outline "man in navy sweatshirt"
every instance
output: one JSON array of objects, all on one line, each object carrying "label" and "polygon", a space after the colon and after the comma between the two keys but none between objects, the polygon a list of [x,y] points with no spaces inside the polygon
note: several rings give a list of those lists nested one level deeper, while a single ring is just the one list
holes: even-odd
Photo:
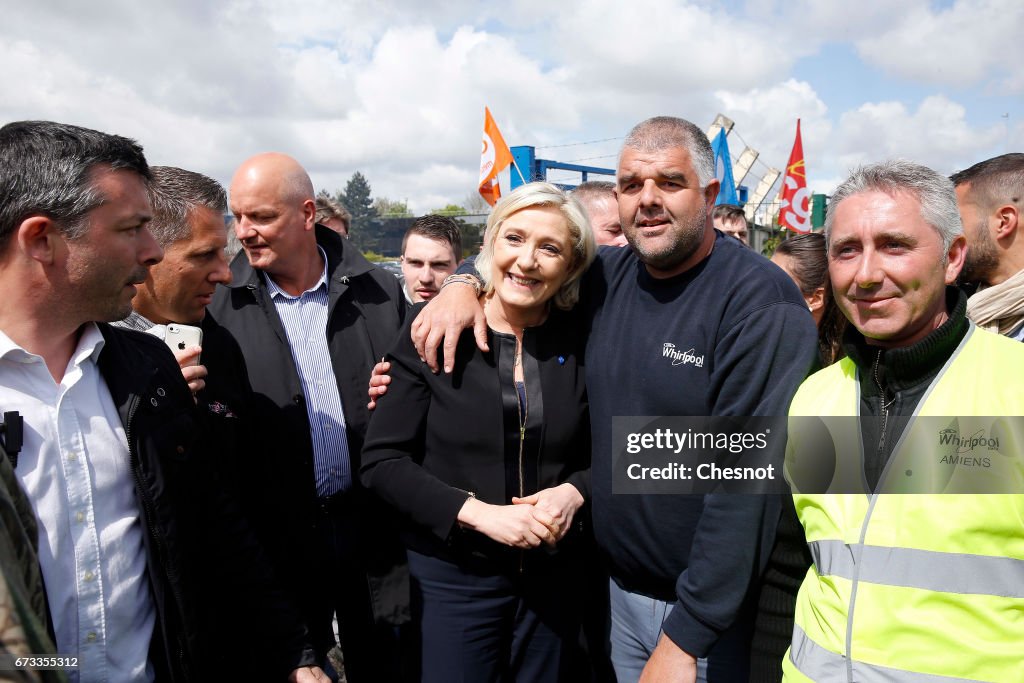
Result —
[{"label": "man in navy sweatshirt", "polygon": [[[708,139],[694,123],[671,117],[655,117],[639,124],[627,135],[619,158],[616,193],[622,226],[631,249],[603,249],[584,279],[582,310],[590,327],[586,359],[593,441],[592,486],[594,534],[608,561],[611,575],[611,657],[619,681],[746,681],[758,581],[772,547],[779,510],[778,497],[733,494],[695,495],[612,495],[612,417],[617,416],[783,416],[814,358],[816,331],[803,298],[787,275],[766,259],[712,227],[711,216],[719,186]],[[445,326],[445,367],[450,369],[458,325],[467,326],[474,293],[469,287],[451,287],[432,302],[418,321],[421,344],[432,337],[434,346]],[[422,347],[423,357],[433,365],[435,351]]]}]

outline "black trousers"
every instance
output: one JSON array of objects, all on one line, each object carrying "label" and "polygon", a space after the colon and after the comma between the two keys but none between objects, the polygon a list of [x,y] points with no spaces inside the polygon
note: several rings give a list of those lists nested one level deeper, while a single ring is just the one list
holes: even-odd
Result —
[{"label": "black trousers", "polygon": [[343,655],[347,683],[386,683],[410,680],[410,654],[404,651],[403,634],[395,627],[375,623],[372,611],[365,563],[360,549],[358,524],[366,522],[344,498],[335,498],[321,506],[316,523],[320,547],[310,549],[309,558],[296,558],[296,562],[312,562],[321,599],[317,601],[316,630],[321,633],[337,617],[340,645]]},{"label": "black trousers", "polygon": [[579,646],[581,576],[574,576],[572,564],[557,557],[545,557],[543,562],[529,563],[524,571],[496,572],[476,571],[441,559],[409,551],[413,615],[420,632],[422,681],[442,683],[477,683],[518,681],[535,683],[586,680],[586,667]]}]

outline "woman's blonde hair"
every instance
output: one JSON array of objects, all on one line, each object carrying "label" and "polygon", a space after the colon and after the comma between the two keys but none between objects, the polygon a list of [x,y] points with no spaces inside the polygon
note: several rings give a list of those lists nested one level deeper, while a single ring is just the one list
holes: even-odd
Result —
[{"label": "woman's blonde hair", "polygon": [[581,276],[596,256],[596,243],[586,212],[577,200],[554,185],[544,182],[533,182],[521,186],[499,201],[488,218],[481,252],[476,260],[476,269],[483,283],[485,292],[491,292],[493,288],[492,273],[494,244],[503,222],[515,213],[530,208],[548,207],[557,209],[565,219],[569,231],[572,250],[569,275],[553,298],[554,305],[563,310],[571,309],[578,301]]}]

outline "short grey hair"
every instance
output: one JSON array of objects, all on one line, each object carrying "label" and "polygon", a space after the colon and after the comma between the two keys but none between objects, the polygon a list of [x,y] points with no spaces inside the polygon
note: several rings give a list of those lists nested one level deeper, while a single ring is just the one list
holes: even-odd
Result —
[{"label": "short grey hair", "polygon": [[831,198],[824,226],[827,249],[831,244],[831,234],[837,210],[841,202],[857,194],[873,191],[881,192],[891,196],[900,192],[911,194],[919,201],[921,218],[936,230],[942,239],[944,255],[948,252],[954,240],[964,233],[953,183],[946,177],[927,167],[907,160],[896,159],[858,167],[837,189]]},{"label": "short grey hair", "polygon": [[156,166],[151,168],[152,178],[149,189],[150,199],[154,210],[153,218],[148,227],[162,248],[174,243],[191,237],[190,213],[197,207],[204,207],[222,214],[227,213],[227,200],[224,188],[216,181],[202,174],[174,167]]},{"label": "short grey hair", "polygon": [[516,213],[525,209],[549,207],[557,209],[565,218],[570,235],[573,256],[569,276],[553,299],[554,306],[566,310],[571,309],[579,299],[580,284],[582,275],[594,260],[596,253],[596,241],[586,213],[579,201],[556,186],[545,182],[532,182],[519,187],[499,201],[488,218],[482,249],[475,262],[476,269],[484,285],[484,292],[492,292],[494,283],[491,281],[494,245],[498,234],[504,221]]},{"label": "short grey hair", "polygon": [[127,170],[137,173],[144,183],[149,181],[150,173],[141,145],[131,139],[77,126],[47,121],[22,121],[8,124],[0,128],[0,250],[4,250],[20,223],[34,214],[47,216],[54,221],[63,235],[72,240],[81,237],[88,227],[86,216],[106,200],[96,191],[94,173],[97,169]]},{"label": "short grey hair", "polygon": [[710,143],[705,133],[697,126],[691,122],[677,117],[657,116],[646,120],[636,125],[624,139],[623,150],[627,148],[645,152],[653,152],[671,148],[683,147],[687,150],[702,189],[716,178],[714,158]]}]

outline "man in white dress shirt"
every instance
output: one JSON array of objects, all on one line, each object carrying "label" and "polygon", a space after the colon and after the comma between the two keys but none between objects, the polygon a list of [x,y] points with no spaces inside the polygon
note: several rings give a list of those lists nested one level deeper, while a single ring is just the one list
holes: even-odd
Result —
[{"label": "man in white dress shirt", "polygon": [[[149,170],[141,148],[131,140],[78,127],[47,122],[17,122],[0,128],[0,381],[0,409],[19,411],[25,420],[25,438],[16,473],[40,522],[39,553],[58,653],[77,658],[78,668],[67,671],[74,681],[201,680],[211,645],[198,605],[214,592],[204,575],[207,565],[257,589],[265,585],[255,574],[264,564],[244,525],[222,505],[202,449],[203,423],[174,359],[156,338],[96,323],[121,319],[131,310],[131,297],[163,252],[145,226],[152,216],[147,189]],[[295,680],[319,680],[301,629],[281,635],[295,646],[270,667]],[[258,565],[252,572],[237,567],[250,560]]]}]

